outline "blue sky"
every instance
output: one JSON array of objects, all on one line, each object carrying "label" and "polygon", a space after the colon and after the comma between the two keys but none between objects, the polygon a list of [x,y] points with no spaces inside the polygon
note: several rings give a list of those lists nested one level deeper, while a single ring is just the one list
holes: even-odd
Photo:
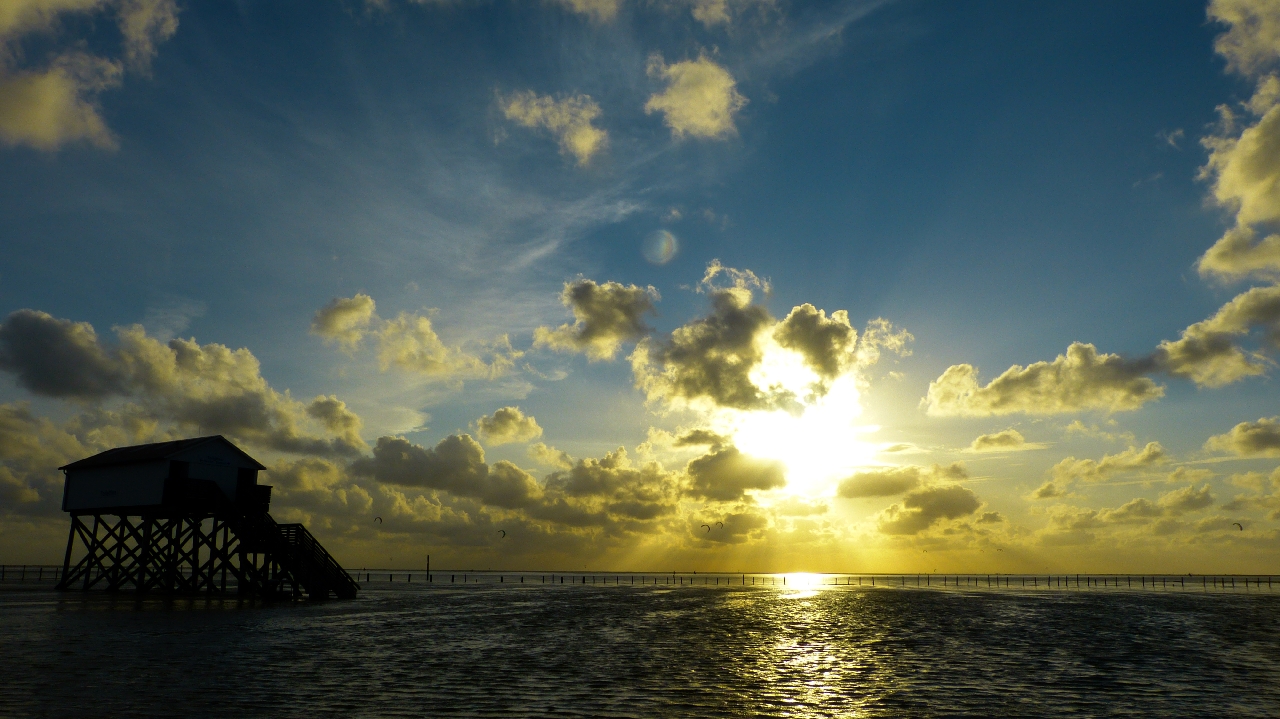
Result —
[{"label": "blue sky", "polygon": [[[1251,570],[1277,550],[1280,480],[1269,479],[1280,442],[1268,445],[1275,402],[1266,316],[1250,317],[1251,334],[1210,328],[1218,340],[1262,355],[1215,354],[1234,368],[1205,381],[1205,361],[1152,353],[1250,287],[1268,288],[1275,274],[1265,257],[1245,273],[1214,270],[1200,259],[1238,221],[1265,233],[1269,215],[1228,163],[1245,145],[1221,146],[1265,125],[1265,83],[1279,56],[1276,10],[1257,2],[1007,3],[565,0],[561,2],[116,2],[112,0],[22,0],[0,23],[0,183],[0,314],[33,309],[59,341],[37,346],[13,314],[0,331],[0,401],[51,421],[15,423],[0,455],[12,478],[0,501],[0,556],[13,561],[59,553],[58,464],[118,444],[224,431],[272,467],[277,512],[310,522],[353,562],[394,552],[525,563],[586,555],[617,568],[673,561],[706,568],[898,569],[929,546],[955,569],[1038,569],[1082,558],[1098,569]],[[753,455],[741,425],[778,408],[732,406],[709,389],[687,390],[702,365],[681,364],[679,334],[735,290],[780,321],[806,302],[862,334],[879,317],[912,337],[895,351],[833,359],[852,388],[845,433],[799,440],[789,451],[812,457],[854,444],[815,479],[803,458]],[[247,351],[261,366],[238,380],[205,366],[177,384],[148,383],[114,330],[138,323],[157,348],[178,337]],[[527,475],[527,499],[504,507],[432,463],[440,443],[465,436],[484,445],[485,478],[504,460]],[[76,342],[66,321],[92,324],[111,388],[87,394],[30,379]],[[1057,373],[1036,395],[1017,383],[987,385],[1011,367],[1053,362],[1075,341],[1118,355],[1119,379]],[[616,492],[666,496],[644,519],[610,509],[609,498],[570,489],[620,445],[654,477],[616,477]],[[979,392],[946,407],[924,400],[950,367],[976,366]],[[439,343],[432,364],[390,357],[421,317]],[[560,296],[591,279],[610,312],[638,312],[641,324],[624,326]],[[527,430],[485,442],[477,419],[516,406]],[[266,419],[212,413],[211,403],[253,395],[279,412]],[[502,524],[534,535],[523,555],[498,555],[487,532]],[[383,466],[379,438],[401,438],[425,458],[412,468]],[[358,335],[339,336],[322,309],[360,298]],[[679,251],[663,265],[645,260],[642,244],[658,230],[675,236]],[[301,451],[282,436],[352,437],[349,450]],[[305,403],[332,394],[356,420],[328,425]],[[646,386],[631,354],[638,341],[665,380]],[[735,517],[725,538],[697,536],[705,517]],[[551,516],[554,502],[596,512],[586,525]],[[709,479],[698,475],[701,459],[747,458]],[[537,441],[573,456],[560,467],[527,451]],[[679,439],[695,429],[719,432],[719,443],[695,446]],[[976,452],[970,442],[1012,430],[998,451]],[[1147,394],[1121,407],[1106,382]],[[535,341],[535,330],[574,322],[558,340]],[[802,419],[829,386],[788,410]],[[395,509],[400,519],[374,529],[369,518]],[[48,106],[90,123],[58,125]],[[703,278],[714,261],[743,272]],[[1009,548],[999,568],[980,549]],[[589,336],[614,350],[593,358]]]}]

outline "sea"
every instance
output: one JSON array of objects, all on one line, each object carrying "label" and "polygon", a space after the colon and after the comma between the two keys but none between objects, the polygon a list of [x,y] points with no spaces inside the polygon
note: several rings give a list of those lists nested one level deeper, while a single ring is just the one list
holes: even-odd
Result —
[{"label": "sea", "polygon": [[580,575],[483,573],[400,576],[365,573],[358,599],[269,603],[213,598],[172,598],[55,590],[47,583],[0,584],[0,717],[602,717],[1280,717],[1280,586],[1224,584],[1120,582],[1001,582],[880,579],[877,584],[800,576],[779,577],[688,576]]}]

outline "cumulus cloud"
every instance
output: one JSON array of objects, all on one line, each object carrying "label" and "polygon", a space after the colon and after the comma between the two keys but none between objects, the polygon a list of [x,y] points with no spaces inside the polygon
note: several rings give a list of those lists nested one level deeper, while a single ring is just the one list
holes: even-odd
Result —
[{"label": "cumulus cloud", "polygon": [[394,319],[383,322],[377,332],[379,343],[378,355],[380,366],[384,371],[393,366],[399,369],[441,379],[490,378],[504,374],[510,370],[521,353],[512,349],[506,336],[502,336],[495,344],[489,362],[459,347],[447,346],[435,331],[430,318],[413,313],[402,312]]},{"label": "cumulus cloud", "polygon": [[915,489],[923,484],[948,480],[954,481],[967,478],[967,472],[960,462],[946,466],[935,464],[929,467],[912,466],[887,467],[858,472],[841,481],[837,488],[837,496],[845,498],[859,498],[893,496]]},{"label": "cumulus cloud", "polygon": [[526,443],[542,435],[542,430],[533,416],[526,416],[518,407],[508,406],[496,410],[492,415],[479,418],[475,423],[476,432],[482,441],[491,446],[513,443]]},{"label": "cumulus cloud", "polygon": [[1238,456],[1249,457],[1280,456],[1280,417],[1261,418],[1254,422],[1241,422],[1224,434],[1212,436],[1205,444],[1205,450],[1227,452]]},{"label": "cumulus cloud", "polygon": [[893,535],[913,535],[926,530],[944,519],[956,519],[975,514],[982,504],[973,491],[958,485],[928,487],[913,491],[907,494],[901,503],[890,506],[879,517],[878,526],[881,533]]},{"label": "cumulus cloud", "polygon": [[710,313],[674,329],[667,337],[644,337],[630,357],[636,386],[645,391],[648,401],[703,410],[728,409],[743,411],[786,409],[790,411],[825,397],[840,379],[852,379],[854,384],[862,382],[859,371],[878,359],[881,348],[903,352],[911,336],[882,320],[872,321],[860,342],[843,309],[829,314],[809,304],[796,306],[781,322],[755,299],[755,291],[769,292],[769,282],[750,271],[728,268],[713,260],[696,289],[710,298]]},{"label": "cumulus cloud", "polygon": [[679,478],[656,461],[648,461],[639,464],[632,462],[624,448],[620,447],[601,458],[589,458],[577,461],[570,469],[548,475],[546,482],[548,493],[557,500],[546,504],[538,516],[570,520],[576,515],[585,517],[597,511],[631,522],[648,522],[675,512],[680,498]]},{"label": "cumulus cloud", "polygon": [[660,55],[654,55],[649,59],[648,70],[650,76],[664,80],[668,84],[664,90],[651,96],[645,104],[646,113],[663,112],[665,123],[676,137],[690,136],[701,139],[716,139],[735,134],[734,116],[748,101],[736,90],[736,82],[727,70],[705,57],[666,65]]},{"label": "cumulus cloud", "polygon": [[534,334],[534,346],[544,346],[555,350],[584,352],[590,360],[612,360],[624,342],[638,341],[651,331],[644,321],[644,316],[654,311],[654,303],[661,298],[654,288],[610,282],[599,284],[592,280],[583,279],[565,284],[561,296],[562,303],[572,311],[575,320],[572,325],[566,324],[554,329],[547,327],[537,327]]},{"label": "cumulus cloud", "polygon": [[1012,427],[999,432],[981,435],[974,439],[966,451],[975,453],[994,452],[1004,452],[1042,449],[1045,445],[1038,443],[1028,443],[1020,432]]},{"label": "cumulus cloud", "polygon": [[376,302],[368,295],[361,292],[349,298],[335,298],[315,313],[312,322],[310,331],[314,334],[349,347],[354,347],[360,343],[369,329],[371,323],[376,317]]},{"label": "cumulus cloud", "polygon": [[[177,8],[174,0],[11,0],[0,7],[0,140],[9,145],[23,144],[43,150],[53,150],[69,142],[84,140],[102,148],[113,149],[118,143],[97,109],[96,96],[103,91],[120,85],[126,69],[147,73],[157,44],[171,37],[177,30]],[[25,36],[38,33],[56,45],[60,17],[73,13],[113,12],[120,34],[120,58],[91,55],[75,47],[56,51],[46,67],[22,67],[15,63],[23,54],[11,48]]]},{"label": "cumulus cloud", "polygon": [[854,363],[857,332],[851,327],[846,310],[835,310],[829,319],[823,310],[817,309],[812,304],[806,303],[796,307],[773,329],[773,336],[780,346],[794,350],[802,356],[806,364],[823,380],[832,380],[847,370]]},{"label": "cumulus cloud", "polygon": [[570,454],[562,450],[557,449],[542,442],[530,444],[527,450],[527,456],[540,464],[558,469],[570,469],[574,464],[575,460]]},{"label": "cumulus cloud", "polygon": [[353,350],[367,335],[377,338],[379,365],[384,372],[392,367],[437,379],[447,380],[493,378],[509,372],[522,353],[514,350],[506,335],[501,336],[487,347],[489,361],[458,346],[449,346],[438,336],[430,317],[403,311],[395,319],[385,320],[376,315],[376,302],[367,294],[359,293],[349,298],[335,298],[314,314],[310,332]]},{"label": "cumulus cloud", "polygon": [[85,399],[102,397],[122,392],[126,384],[125,367],[102,346],[93,327],[88,323],[57,319],[44,312],[24,309],[10,314],[0,325],[0,369],[14,374],[19,384],[32,392],[47,396]]},{"label": "cumulus cloud", "polygon": [[593,156],[607,145],[608,137],[607,133],[591,124],[602,114],[599,105],[587,95],[577,95],[558,99],[548,96],[540,96],[532,91],[522,91],[499,99],[500,106],[506,118],[525,127],[545,129],[557,137],[561,153],[572,155],[580,166],[586,165]]},{"label": "cumulus cloud", "polygon": [[1167,514],[1174,516],[1207,508],[1214,503],[1215,499],[1210,490],[1209,486],[1205,484],[1200,487],[1188,486],[1163,494],[1156,504]]},{"label": "cumulus cloud", "polygon": [[[104,344],[89,323],[77,323],[32,310],[18,310],[0,322],[0,369],[13,374],[20,385],[38,395],[95,403],[114,397],[130,398],[152,421],[166,423],[184,431],[228,435],[258,446],[294,453],[352,456],[367,448],[359,436],[360,420],[334,397],[319,397],[308,405],[272,388],[261,375],[259,361],[246,349],[233,350],[217,343],[201,345],[193,340],[173,339],[165,343],[147,335],[141,326],[117,328],[115,344]],[[307,430],[308,424],[320,431]]]},{"label": "cumulus cloud", "polygon": [[1258,80],[1255,92],[1240,110],[1257,120],[1237,131],[1241,119],[1231,107],[1220,106],[1220,130],[1200,141],[1211,153],[1200,175],[1212,181],[1212,195],[1219,204],[1235,213],[1235,224],[1198,261],[1201,274],[1231,280],[1254,276],[1274,279],[1280,276],[1280,238],[1272,233],[1258,240],[1256,225],[1273,223],[1280,218],[1280,122],[1280,80],[1273,74],[1280,51],[1280,16],[1273,4],[1256,0],[1214,0],[1209,6],[1209,17],[1230,27],[1218,37],[1215,47],[1227,61],[1229,70]]},{"label": "cumulus cloud", "polygon": [[354,474],[371,477],[382,483],[413,487],[425,487],[444,490],[457,496],[474,498],[495,506],[513,508],[530,506],[541,496],[541,488],[533,477],[510,462],[499,461],[491,467],[486,463],[484,450],[469,434],[448,436],[431,449],[416,445],[402,438],[386,436],[378,438],[371,458],[361,458],[352,463],[351,470]]},{"label": "cumulus cloud", "polygon": [[977,370],[970,364],[952,365],[937,379],[930,383],[924,403],[930,416],[986,416],[1016,413],[1051,414],[1096,409],[1111,411],[1133,410],[1164,395],[1164,389],[1144,375],[1151,369],[1151,362],[1128,360],[1115,354],[1099,354],[1094,345],[1076,342],[1051,362],[1042,361],[1023,367],[1015,364],[985,386],[979,385]]},{"label": "cumulus cloud", "polygon": [[1132,446],[1121,452],[1113,455],[1104,455],[1101,460],[1084,459],[1078,460],[1074,457],[1068,457],[1062,460],[1050,470],[1055,480],[1072,480],[1079,479],[1093,482],[1102,481],[1117,473],[1139,469],[1167,462],[1166,452],[1159,442],[1150,442],[1141,449]]},{"label": "cumulus cloud", "polygon": [[712,290],[711,294],[712,309],[709,315],[676,329],[665,343],[646,338],[639,343],[631,358],[637,385],[645,391],[651,400],[660,398],[668,401],[702,403],[741,409],[756,409],[773,405],[772,398],[751,380],[750,374],[762,358],[762,350],[756,336],[775,323],[765,307],[754,303],[751,290],[739,287]]},{"label": "cumulus cloud", "polygon": [[743,454],[735,447],[730,446],[714,450],[689,462],[686,469],[690,480],[690,492],[693,496],[718,501],[732,501],[742,499],[748,491],[773,489],[786,486],[785,467],[779,462],[759,459]]},{"label": "cumulus cloud", "polygon": [[612,20],[617,14],[621,0],[551,0],[554,2],[574,12],[587,16],[597,22],[607,22]]}]

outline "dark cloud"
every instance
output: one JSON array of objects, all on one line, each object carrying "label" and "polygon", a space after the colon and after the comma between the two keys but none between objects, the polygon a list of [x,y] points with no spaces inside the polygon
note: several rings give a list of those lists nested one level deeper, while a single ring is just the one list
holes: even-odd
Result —
[{"label": "dark cloud", "polygon": [[774,329],[773,336],[780,346],[797,351],[803,357],[806,364],[823,380],[832,380],[848,369],[856,360],[855,350],[857,341],[857,332],[851,327],[846,310],[836,310],[829,319],[823,310],[817,309],[811,304],[806,303],[795,307]]},{"label": "dark cloud", "polygon": [[541,489],[533,477],[509,462],[500,461],[491,468],[486,462],[483,448],[467,434],[448,436],[432,448],[425,448],[398,437],[380,436],[373,449],[373,458],[360,458],[351,464],[351,471],[356,475],[369,476],[382,483],[413,487],[425,487],[444,490],[461,497],[471,497],[496,506],[512,508],[530,506],[541,494]]},{"label": "dark cloud", "polygon": [[891,506],[882,513],[879,520],[879,528],[882,533],[899,535],[904,534],[918,534],[944,519],[957,519],[975,513],[982,504],[975,493],[968,489],[957,485],[928,487],[911,492],[904,497],[902,503]]},{"label": "dark cloud", "polygon": [[913,489],[928,481],[940,481],[965,479],[968,475],[961,463],[945,466],[936,464],[929,467],[913,466],[888,467],[861,471],[841,481],[837,489],[837,496],[845,498],[859,498],[893,496]]},{"label": "dark cloud", "polygon": [[633,368],[638,386],[646,391],[649,398],[680,402],[709,403],[717,406],[741,409],[759,409],[777,405],[780,398],[767,396],[748,376],[763,355],[756,336],[774,322],[765,307],[753,303],[751,291],[739,288],[730,288],[711,292],[712,311],[709,315],[677,328],[665,342],[643,340],[632,355]]},{"label": "dark cloud", "polygon": [[733,501],[743,498],[746,492],[752,490],[767,490],[786,486],[785,469],[780,462],[761,460],[743,454],[735,447],[725,447],[690,461],[686,467],[690,480],[689,493],[694,496],[717,501]]},{"label": "dark cloud", "polygon": [[611,282],[600,284],[588,279],[565,284],[561,297],[562,303],[572,311],[575,321],[572,325],[565,324],[553,329],[549,327],[537,327],[534,336],[535,344],[558,350],[582,352],[593,360],[612,360],[623,343],[639,340],[652,330],[644,323],[644,316],[652,312],[660,294],[652,287],[642,287]]},{"label": "dark cloud", "polygon": [[19,384],[37,394],[61,398],[96,399],[124,391],[126,384],[125,372],[119,360],[107,352],[100,343],[93,327],[88,323],[57,319],[43,312],[25,309],[11,313],[0,325],[0,369],[14,374]]},{"label": "dark cloud", "polygon": [[1246,457],[1269,456],[1280,456],[1280,416],[1270,418],[1262,418],[1254,422],[1241,422],[1224,434],[1212,436],[1205,444],[1205,448],[1211,451],[1220,451]]}]

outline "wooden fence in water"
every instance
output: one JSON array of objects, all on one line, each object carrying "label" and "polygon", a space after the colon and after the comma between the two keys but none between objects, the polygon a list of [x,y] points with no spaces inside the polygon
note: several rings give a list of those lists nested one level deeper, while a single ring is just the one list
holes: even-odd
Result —
[{"label": "wooden fence in water", "polygon": [[[349,575],[365,587],[394,583],[438,586],[461,585],[499,585],[515,587],[533,585],[616,587],[750,587],[788,589],[852,587],[944,589],[951,590],[1144,590],[1280,592],[1280,575],[1208,574],[942,574],[876,574],[870,573],[800,574],[679,572],[663,573],[600,572],[436,570],[431,572],[384,568],[349,571]],[[54,586],[60,579],[61,565],[0,565],[0,585],[25,584]]]}]

